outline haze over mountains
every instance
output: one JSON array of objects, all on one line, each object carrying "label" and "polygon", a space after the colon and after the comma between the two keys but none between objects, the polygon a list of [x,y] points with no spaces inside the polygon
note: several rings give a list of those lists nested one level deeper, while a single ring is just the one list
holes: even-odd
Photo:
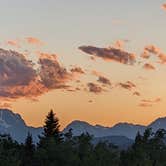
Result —
[{"label": "haze over mountains", "polygon": [[[105,127],[100,125],[96,125],[94,126],[86,122],[76,120],[67,125],[63,132],[67,132],[68,130],[72,128],[73,135],[76,136],[87,132],[95,137],[95,142],[97,142],[101,140],[105,141],[106,140],[116,144],[122,146],[128,145],[132,143],[134,139],[137,132],[139,131],[143,133],[145,129],[150,127],[155,131],[161,128],[166,129],[166,119],[165,117],[163,118],[159,118],[147,126],[131,124],[132,123],[119,123],[115,125],[112,127]],[[28,132],[32,134],[34,142],[38,142],[38,137],[42,132],[42,127],[34,128],[36,127],[27,126],[25,122],[21,117],[19,114],[14,114],[11,110],[5,109],[0,109],[0,133],[2,134],[6,133],[11,135],[11,137],[19,142],[24,142]]]}]

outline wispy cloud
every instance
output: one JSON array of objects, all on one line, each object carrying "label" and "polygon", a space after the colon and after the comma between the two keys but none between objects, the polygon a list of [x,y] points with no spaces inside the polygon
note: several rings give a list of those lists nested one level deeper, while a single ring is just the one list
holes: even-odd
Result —
[{"label": "wispy cloud", "polygon": [[20,48],[20,44],[18,40],[9,40],[5,42],[7,43],[6,44],[10,46],[17,47],[15,48]]},{"label": "wispy cloud", "polygon": [[34,37],[28,37],[24,39],[26,40],[25,41],[30,44],[33,45],[43,45],[44,43],[40,40]]},{"label": "wispy cloud", "polygon": [[151,107],[155,104],[161,102],[161,98],[157,97],[157,98],[151,100],[149,99],[143,99],[141,100],[139,105],[137,106],[144,107]]}]

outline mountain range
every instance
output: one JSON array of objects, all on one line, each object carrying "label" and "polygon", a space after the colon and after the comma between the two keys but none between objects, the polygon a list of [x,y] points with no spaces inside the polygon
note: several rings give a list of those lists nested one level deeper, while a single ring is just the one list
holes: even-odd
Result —
[{"label": "mountain range", "polygon": [[[76,136],[87,132],[94,137],[94,142],[105,141],[107,141],[123,147],[132,144],[137,132],[143,133],[145,129],[150,127],[155,131],[161,128],[166,129],[166,117],[162,117],[164,118],[159,118],[154,121],[148,125],[147,126],[131,124],[132,123],[119,123],[111,127],[106,127],[99,125],[92,125],[86,122],[82,121],[76,120],[72,122],[64,128],[63,133],[67,132],[70,129],[72,129],[73,135]],[[38,140],[38,135],[42,135],[43,128],[41,127],[36,128],[34,127],[28,126],[19,114],[15,113],[8,109],[0,109],[0,133],[3,134],[10,134],[12,138],[18,141],[19,142],[24,142],[28,132],[32,134],[35,144]]]}]

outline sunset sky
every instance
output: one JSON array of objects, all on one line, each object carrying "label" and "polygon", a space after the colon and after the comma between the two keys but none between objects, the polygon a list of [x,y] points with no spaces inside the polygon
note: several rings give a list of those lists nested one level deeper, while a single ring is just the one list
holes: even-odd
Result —
[{"label": "sunset sky", "polygon": [[61,129],[74,120],[79,120],[86,121],[92,124],[98,124],[106,126],[111,126],[119,122],[127,122],[141,124],[147,124],[159,117],[166,117],[166,46],[166,36],[165,32],[166,22],[166,0],[141,0],[137,1],[129,0],[90,0],[46,0],[6,0],[4,1],[0,0],[0,23],[1,21],[0,41],[0,107],[4,108],[8,108],[21,115],[28,125],[37,126],[41,126],[47,112],[52,108],[60,119]]}]

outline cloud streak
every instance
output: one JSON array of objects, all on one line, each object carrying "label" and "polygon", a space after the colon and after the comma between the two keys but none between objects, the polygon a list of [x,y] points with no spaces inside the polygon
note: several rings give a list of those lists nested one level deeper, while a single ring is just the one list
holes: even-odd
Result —
[{"label": "cloud streak", "polygon": [[133,90],[131,89],[136,88],[136,85],[130,81],[126,81],[125,83],[118,83],[118,87],[119,85],[120,87],[128,90]]},{"label": "cloud streak", "polygon": [[161,102],[161,98],[158,97],[158,98],[152,100],[148,99],[143,99],[141,100],[139,105],[137,106],[144,107],[151,107],[155,104]]},{"label": "cloud streak", "polygon": [[43,42],[40,40],[34,37],[29,37],[25,38],[25,40],[28,44],[41,46],[42,44],[43,46]]},{"label": "cloud streak", "polygon": [[135,63],[136,59],[136,58],[135,54],[131,53],[128,52],[123,50],[123,49],[112,47],[106,48],[102,48],[91,46],[81,46],[78,48],[82,51],[95,57],[97,57],[101,58],[106,61],[113,61],[118,62],[124,64],[128,64],[133,65]]}]

